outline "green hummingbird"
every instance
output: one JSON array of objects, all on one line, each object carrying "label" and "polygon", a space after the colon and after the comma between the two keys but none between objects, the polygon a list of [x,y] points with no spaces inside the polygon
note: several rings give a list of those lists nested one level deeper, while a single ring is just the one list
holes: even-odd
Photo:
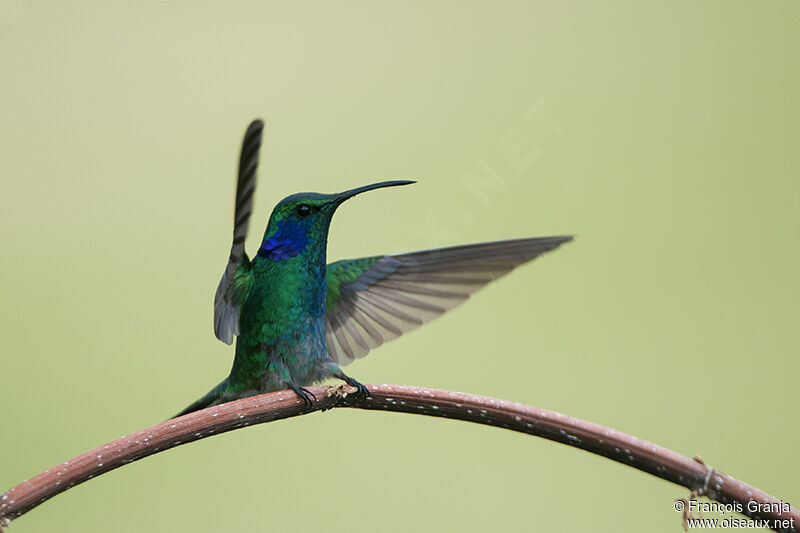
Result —
[{"label": "green hummingbird", "polygon": [[327,237],[332,216],[344,201],[369,190],[415,183],[407,180],[385,181],[334,194],[298,193],[281,200],[271,214],[259,249],[252,261],[245,252],[245,242],[252,208],[263,122],[255,119],[246,130],[240,157],[231,252],[214,299],[214,330],[218,339],[230,345],[236,335],[235,357],[229,376],[203,397],[182,411],[178,416],[235,399],[291,388],[309,406],[313,395],[306,387],[330,377],[338,378],[355,387],[362,396],[370,394],[366,387],[343,372],[341,368],[372,350],[459,305],[476,290],[526,262],[571,240],[571,236],[529,238],[474,244],[402,254],[369,257],[326,263]]}]

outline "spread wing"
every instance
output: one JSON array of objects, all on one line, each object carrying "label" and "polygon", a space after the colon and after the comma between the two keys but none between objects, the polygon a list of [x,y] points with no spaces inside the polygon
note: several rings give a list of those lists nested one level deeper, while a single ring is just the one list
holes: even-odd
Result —
[{"label": "spread wing", "polygon": [[345,365],[365,355],[372,349],[435,318],[465,301],[473,292],[524,263],[571,240],[571,235],[492,242],[423,251],[405,254],[380,256],[335,262],[327,266],[326,335],[327,346],[332,359],[340,365]]},{"label": "spread wing", "polygon": [[227,344],[233,343],[233,336],[239,334],[239,310],[250,285],[250,262],[245,251],[245,241],[248,230],[249,219],[252,209],[260,147],[264,123],[260,120],[254,120],[249,126],[245,134],[240,157],[235,205],[233,239],[229,259],[216,292],[214,303],[214,329],[216,337]]}]

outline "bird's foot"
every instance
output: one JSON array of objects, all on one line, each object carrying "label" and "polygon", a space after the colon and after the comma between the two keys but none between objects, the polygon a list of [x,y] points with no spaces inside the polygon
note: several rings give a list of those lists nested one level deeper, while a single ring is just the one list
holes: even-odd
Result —
[{"label": "bird's foot", "polygon": [[313,392],[305,388],[289,383],[288,385],[302,400],[306,408],[311,408],[313,405],[313,401],[311,400],[312,396],[314,401],[318,400],[317,399]]},{"label": "bird's foot", "polygon": [[367,387],[356,380],[348,376],[337,366],[333,364],[332,372],[332,376],[342,380],[348,385],[357,389],[354,395],[356,398],[365,399],[371,396],[371,394]]},{"label": "bird's foot", "polygon": [[367,387],[356,380],[348,376],[344,376],[344,380],[347,384],[351,386],[356,387],[357,391],[355,394],[356,398],[365,399],[371,395]]}]

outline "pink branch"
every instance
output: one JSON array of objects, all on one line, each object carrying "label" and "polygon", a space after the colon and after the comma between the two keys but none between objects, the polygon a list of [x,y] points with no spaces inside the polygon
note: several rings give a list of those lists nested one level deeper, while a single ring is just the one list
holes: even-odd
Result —
[{"label": "pink branch", "polygon": [[732,477],[663,447],[594,423],[526,405],[477,395],[399,385],[367,385],[373,396],[361,400],[350,394],[356,389],[346,386],[309,388],[320,399],[307,409],[292,391],[281,391],[248,398],[213,407],[162,423],[120,438],[51,468],[0,495],[0,528],[57,494],[99,475],[145,457],[176,446],[242,427],[339,407],[392,411],[450,418],[500,427],[549,439],[594,453],[680,485],[722,503],[741,504],[744,514],[752,518],[767,520],[775,531],[799,531],[800,513],[779,500]]}]

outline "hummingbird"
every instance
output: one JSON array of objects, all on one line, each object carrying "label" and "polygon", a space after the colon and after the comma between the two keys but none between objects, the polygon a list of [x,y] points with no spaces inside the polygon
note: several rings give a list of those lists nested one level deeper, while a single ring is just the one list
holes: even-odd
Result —
[{"label": "hummingbird", "polygon": [[333,194],[299,193],[284,198],[272,210],[259,249],[251,260],[246,253],[245,244],[252,207],[264,121],[254,120],[246,130],[240,155],[235,203],[233,238],[228,261],[214,297],[214,330],[217,338],[230,346],[236,336],[234,360],[229,376],[177,416],[236,399],[289,388],[309,407],[315,395],[305,387],[329,378],[337,378],[356,388],[359,395],[368,396],[369,389],[343,372],[342,367],[367,354],[371,350],[435,318],[465,301],[473,292],[519,266],[573,239],[571,235],[496,241],[392,255],[383,255],[326,263],[327,239],[332,216],[344,202],[367,191],[416,183],[408,180],[383,181]]}]

